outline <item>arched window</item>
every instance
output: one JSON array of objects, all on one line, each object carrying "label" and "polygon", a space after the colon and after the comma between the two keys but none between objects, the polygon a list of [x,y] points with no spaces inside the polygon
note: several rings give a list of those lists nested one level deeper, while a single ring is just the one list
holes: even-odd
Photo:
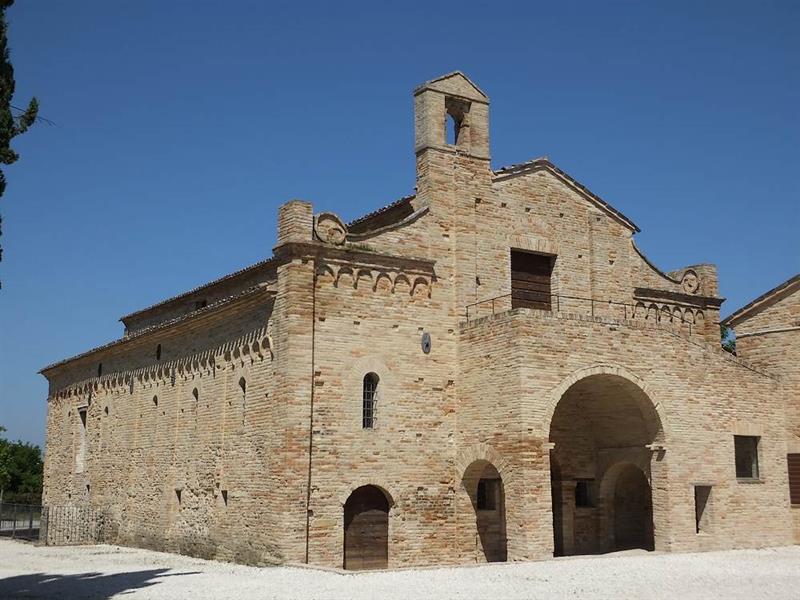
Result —
[{"label": "arched window", "polygon": [[375,373],[368,373],[363,380],[363,394],[362,417],[362,428],[366,429],[370,429],[374,428],[376,413],[376,407],[379,378]]}]

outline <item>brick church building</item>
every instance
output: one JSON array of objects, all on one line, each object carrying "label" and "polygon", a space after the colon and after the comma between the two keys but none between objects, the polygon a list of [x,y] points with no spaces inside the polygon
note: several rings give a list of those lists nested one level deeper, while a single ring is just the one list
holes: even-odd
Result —
[{"label": "brick church building", "polygon": [[797,277],[727,319],[739,332],[739,357],[720,347],[720,298],[715,266],[701,263],[664,273],[636,248],[634,222],[545,158],[493,170],[489,152],[489,99],[458,71],[423,84],[414,91],[416,192],[350,223],[296,199],[279,208],[277,244],[270,258],[122,318],[123,338],[42,369],[49,382],[44,500],[47,505],[91,506],[103,511],[112,542],[253,564],[302,563],[351,569],[524,560],[634,548],[683,551],[790,544],[800,538],[800,446],[799,372],[800,288]]}]

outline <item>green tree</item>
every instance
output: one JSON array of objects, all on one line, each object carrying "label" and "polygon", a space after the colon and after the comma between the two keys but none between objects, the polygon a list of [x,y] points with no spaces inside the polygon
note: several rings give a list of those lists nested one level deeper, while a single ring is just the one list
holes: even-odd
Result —
[{"label": "green tree", "polygon": [[[0,165],[11,165],[20,157],[10,146],[12,139],[23,133],[36,121],[38,112],[38,102],[35,97],[31,99],[26,109],[18,109],[11,105],[15,89],[14,69],[10,61],[7,33],[8,26],[6,18],[6,10],[13,5],[14,0],[0,0]],[[0,198],[4,194],[6,183],[5,175],[0,168]],[[2,217],[0,217],[0,235],[2,235]],[[0,262],[2,259],[2,248],[0,248]]]},{"label": "green tree", "polygon": [[[0,438],[0,503],[5,495],[7,500],[29,503],[37,503],[42,490],[43,466],[41,450],[38,446],[22,441],[13,442]],[[0,433],[6,430],[1,425]]]},{"label": "green tree", "polygon": [[720,335],[722,348],[726,351],[736,356],[736,341],[733,330],[728,326],[720,323]]},{"label": "green tree", "polygon": [[[9,458],[8,442],[4,439],[0,438],[0,503],[1,505],[4,492],[10,483]],[[0,433],[7,431],[4,427],[0,425]]]}]

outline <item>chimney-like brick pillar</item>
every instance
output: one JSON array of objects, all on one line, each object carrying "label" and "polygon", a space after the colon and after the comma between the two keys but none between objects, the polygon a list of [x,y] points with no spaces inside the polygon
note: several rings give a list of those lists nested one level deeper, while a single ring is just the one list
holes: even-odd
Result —
[{"label": "chimney-like brick pillar", "polygon": [[277,246],[292,242],[310,242],[313,238],[312,234],[313,228],[313,210],[312,203],[300,200],[292,200],[279,207]]}]

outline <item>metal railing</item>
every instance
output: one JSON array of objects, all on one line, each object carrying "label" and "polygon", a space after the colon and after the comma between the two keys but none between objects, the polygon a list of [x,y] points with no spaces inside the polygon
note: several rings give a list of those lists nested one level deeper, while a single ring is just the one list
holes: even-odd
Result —
[{"label": "metal railing", "polygon": [[466,305],[466,321],[473,319],[505,312],[514,308],[528,308],[559,313],[564,312],[583,313],[588,315],[626,320],[640,318],[657,322],[672,322],[687,326],[689,334],[693,333],[694,320],[686,319],[681,308],[674,304],[652,301],[640,301],[635,304],[625,302],[567,295],[515,290],[516,291]]},{"label": "metal railing", "polygon": [[43,506],[41,531],[39,541],[46,545],[68,545],[100,543],[105,541],[108,533],[108,524],[106,510],[89,506],[71,505],[63,506]]},{"label": "metal railing", "polygon": [[10,503],[0,503],[0,537],[29,540],[34,541],[39,539],[40,527],[42,512],[42,505]]}]

